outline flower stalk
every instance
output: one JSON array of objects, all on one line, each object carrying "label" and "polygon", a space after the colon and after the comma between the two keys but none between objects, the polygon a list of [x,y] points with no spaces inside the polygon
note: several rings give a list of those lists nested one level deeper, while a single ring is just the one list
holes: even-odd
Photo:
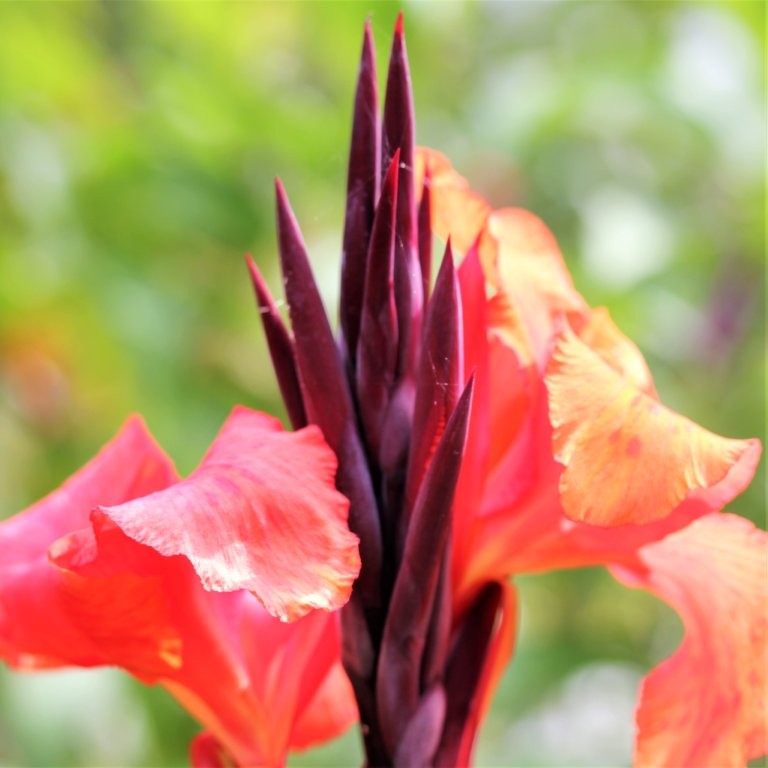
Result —
[{"label": "flower stalk", "polygon": [[[275,317],[274,306],[255,267],[251,266],[265,328],[278,379],[292,422],[306,412],[308,422],[318,424],[339,458],[338,488],[351,498],[350,527],[360,538],[362,567],[350,604],[343,609],[343,661],[353,683],[360,710],[368,764],[373,765],[431,764],[438,753],[449,754],[452,747],[445,740],[446,713],[451,713],[452,732],[462,732],[467,711],[455,698],[465,692],[445,687],[451,635],[469,634],[453,617],[450,584],[451,510],[465,446],[473,387],[464,372],[461,304],[451,248],[448,243],[431,299],[429,293],[432,247],[429,195],[425,184],[420,206],[416,202],[413,98],[401,16],[395,28],[381,124],[379,120],[373,43],[370,25],[366,25],[354,109],[341,275],[340,338],[335,342],[311,272],[301,234],[281,185],[277,182],[277,214],[280,254],[294,343]],[[487,643],[494,620],[484,623]],[[477,610],[491,604],[484,595]]]}]

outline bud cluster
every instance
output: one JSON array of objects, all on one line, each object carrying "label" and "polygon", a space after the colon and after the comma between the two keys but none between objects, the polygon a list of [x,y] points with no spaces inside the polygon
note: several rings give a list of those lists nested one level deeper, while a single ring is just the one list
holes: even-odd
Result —
[{"label": "bud cluster", "polygon": [[302,236],[281,184],[276,182],[279,250],[292,331],[286,328],[255,264],[250,265],[270,352],[290,420],[296,430],[310,423],[318,425],[339,459],[337,486],[350,500],[350,528],[359,536],[362,568],[349,603],[342,611],[343,660],[359,705],[367,759],[370,765],[426,765],[455,763],[473,708],[485,649],[492,632],[501,590],[491,584],[461,618],[453,615],[451,584],[451,510],[465,445],[474,382],[464,372],[461,300],[449,242],[432,289],[429,178],[416,198],[413,100],[401,17],[395,28],[382,118],[379,114],[373,42],[370,26],[366,25],[353,117],[342,262],[339,339],[335,340],[311,270]]}]

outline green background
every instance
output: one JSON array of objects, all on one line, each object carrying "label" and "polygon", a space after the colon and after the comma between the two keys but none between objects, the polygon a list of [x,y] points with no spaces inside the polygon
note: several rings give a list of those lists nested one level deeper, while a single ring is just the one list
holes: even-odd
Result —
[{"label": "green background", "polygon": [[[323,3],[18,3],[0,4],[0,517],[12,514],[53,488],[108,440],[129,412],[140,412],[183,472],[191,471],[235,402],[282,414],[241,255],[250,250],[279,295],[273,227],[273,176],[282,177],[298,215],[329,307],[335,307],[351,107],[362,28],[369,16],[377,36],[381,81],[398,3]],[[764,436],[765,6],[760,2],[404,3],[417,113],[417,140],[446,152],[459,170],[496,206],[518,204],[537,212],[553,228],[579,288],[591,305],[607,304],[618,324],[645,352],[664,402],[714,431],[734,437]],[[647,669],[674,648],[681,634],[678,619],[654,598],[620,588],[600,569],[521,579],[523,609],[519,649],[481,738],[477,762],[484,765],[621,765],[629,762],[635,686]],[[197,727],[169,698],[111,670],[23,676],[0,671],[0,765],[178,765]],[[292,758],[294,765],[360,764],[356,735],[352,734],[334,746]],[[730,508],[762,524],[765,507],[764,461],[752,487]]]}]

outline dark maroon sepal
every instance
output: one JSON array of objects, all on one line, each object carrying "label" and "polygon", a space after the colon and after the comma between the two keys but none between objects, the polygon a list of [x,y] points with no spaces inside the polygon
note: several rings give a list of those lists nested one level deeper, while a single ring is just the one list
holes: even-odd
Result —
[{"label": "dark maroon sepal", "polygon": [[465,616],[458,632],[447,664],[444,683],[448,696],[444,730],[439,748],[435,756],[434,765],[456,765],[466,729],[470,720],[478,715],[478,685],[481,679],[503,595],[502,585],[491,583],[484,587]]},{"label": "dark maroon sepal", "polygon": [[397,316],[394,298],[394,269],[395,219],[399,169],[399,152],[395,152],[383,184],[376,212],[367,259],[367,269],[360,330],[357,351],[356,384],[360,412],[369,449],[375,459],[379,459],[382,428],[394,383],[397,365],[398,337]]},{"label": "dark maroon sepal", "polygon": [[414,185],[415,125],[411,81],[403,30],[402,13],[396,24],[391,52],[383,113],[382,134],[382,153],[383,167],[387,167],[396,150],[400,150],[400,170],[397,212],[397,231],[395,261],[395,292],[399,330],[399,369],[401,378],[411,375],[417,358],[423,300],[421,271],[418,258],[417,227],[417,214]]},{"label": "dark maroon sepal", "polygon": [[339,318],[347,356],[354,369],[360,324],[366,269],[366,258],[373,221],[379,182],[380,132],[374,46],[370,23],[366,22],[355,100],[347,185],[346,215],[343,242]]},{"label": "dark maroon sepal", "polygon": [[446,545],[440,569],[435,598],[433,604],[423,657],[421,675],[423,689],[427,689],[443,676],[448,650],[453,617],[452,610],[453,596],[451,578],[451,556],[452,552],[451,535]]},{"label": "dark maroon sepal", "polygon": [[377,704],[384,741],[393,753],[418,705],[423,653],[427,638],[442,560],[450,532],[452,503],[463,455],[472,397],[473,381],[471,377],[443,433],[418,495],[406,538],[403,559],[396,578],[382,640],[377,677]]},{"label": "dark maroon sepal", "polygon": [[278,241],[287,302],[294,334],[296,363],[308,420],[320,427],[326,440],[336,453],[339,463],[336,480],[338,489],[350,499],[349,528],[359,536],[362,567],[358,581],[366,606],[374,606],[380,603],[379,583],[382,559],[382,540],[375,499],[364,453],[356,428],[355,416],[346,377],[311,269],[301,233],[280,181],[276,182]]},{"label": "dark maroon sepal", "polygon": [[431,207],[430,177],[428,168],[425,173],[421,199],[419,204],[417,221],[418,227],[418,250],[420,267],[422,279],[423,306],[428,304],[430,292],[431,278],[432,250]]},{"label": "dark maroon sepal", "polygon": [[441,683],[435,683],[422,698],[398,745],[393,764],[397,766],[427,766],[434,765],[433,756],[438,746],[443,728],[446,709],[446,693]]},{"label": "dark maroon sepal", "polygon": [[406,514],[411,512],[429,462],[457,400],[463,383],[463,325],[458,281],[449,242],[436,280],[435,289],[429,305],[418,374],[406,487]]},{"label": "dark maroon sepal", "polygon": [[282,397],[292,426],[297,430],[307,425],[307,420],[296,365],[293,340],[281,317],[269,290],[258,268],[250,254],[246,254],[246,262],[250,273],[271,358]]}]

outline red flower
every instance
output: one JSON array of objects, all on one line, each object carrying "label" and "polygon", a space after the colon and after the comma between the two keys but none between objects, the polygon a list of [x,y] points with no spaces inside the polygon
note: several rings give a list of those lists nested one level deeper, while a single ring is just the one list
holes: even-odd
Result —
[{"label": "red flower", "polygon": [[[766,752],[766,576],[768,537],[745,519],[716,513],[749,484],[760,456],[759,440],[725,440],[660,405],[647,367],[637,348],[615,327],[604,309],[590,310],[572,284],[553,237],[537,217],[518,209],[492,211],[437,152],[422,150],[420,175],[426,175],[435,231],[466,256],[458,271],[462,297],[465,359],[475,372],[475,392],[466,453],[455,500],[453,567],[455,612],[460,615],[489,581],[502,581],[510,574],[604,563],[621,582],[650,590],[678,611],[688,632],[679,650],[646,678],[639,698],[636,765],[737,765]],[[514,587],[507,585],[495,647],[486,660],[485,698],[477,704],[478,718],[511,650],[515,628]],[[467,729],[462,759],[469,759],[473,732]]]},{"label": "red flower", "polygon": [[[234,410],[197,471],[180,482],[172,464],[136,417],[128,421],[113,441],[54,493],[0,526],[0,656],[17,669],[110,664],[120,666],[146,683],[160,683],[206,726],[210,734],[194,742],[192,757],[205,765],[223,751],[242,765],[281,765],[289,748],[300,748],[336,735],[354,721],[355,709],[348,682],[340,666],[337,620],[333,614],[312,608],[336,608],[346,600],[359,568],[356,538],[346,529],[347,501],[332,487],[336,461],[315,427],[287,434],[273,418],[241,408]],[[300,620],[287,625],[270,616],[261,603],[277,616]]]},{"label": "red flower", "polygon": [[[183,482],[137,421],[130,424],[110,447],[48,499],[0,526],[0,546],[9,554],[0,569],[0,652],[16,666],[119,664],[146,682],[161,682],[209,729],[192,746],[198,765],[280,764],[289,748],[333,735],[353,717],[349,688],[338,663],[338,628],[332,615],[313,612],[289,626],[274,622],[253,595],[275,615],[294,619],[315,608],[339,608],[352,593],[341,613],[344,669],[352,682],[370,765],[469,765],[475,733],[515,641],[516,597],[510,575],[602,563],[622,582],[654,592],[679,612],[688,632],[678,651],[645,679],[640,698],[636,763],[657,766],[738,764],[765,751],[766,534],[740,518],[718,512],[751,481],[761,450],[759,442],[719,438],[660,405],[643,356],[601,310],[591,310],[574,288],[552,235],[534,215],[515,209],[492,211],[437,152],[415,152],[411,92],[401,19],[396,26],[382,121],[378,119],[372,38],[366,29],[354,117],[345,230],[340,339],[334,337],[314,281],[301,234],[282,187],[276,185],[279,248],[293,333],[286,328],[253,262],[250,266],[276,372],[296,434],[284,434],[273,419],[241,409],[234,413],[198,470]],[[430,272],[433,230],[448,243],[433,289]],[[456,270],[453,250],[464,255]]]},{"label": "red flower", "polygon": [[[468,765],[477,728],[514,643],[516,600],[510,574],[604,563],[623,581],[652,590],[681,612],[689,632],[680,650],[645,681],[638,716],[637,763],[655,765],[742,762],[763,750],[765,668],[763,664],[766,536],[744,520],[716,513],[751,481],[761,450],[759,441],[727,440],[711,434],[660,405],[643,357],[601,310],[592,311],[574,288],[552,235],[534,215],[515,209],[492,211],[437,152],[415,152],[410,83],[401,18],[396,25],[381,123],[370,29],[366,29],[354,111],[341,279],[340,338],[337,345],[315,285],[301,233],[280,183],[277,190],[278,241],[292,332],[285,327],[255,266],[251,266],[269,346],[293,426],[316,423],[340,458],[338,485],[350,498],[350,526],[361,538],[362,569],[350,602],[342,611],[344,662],[358,701],[368,763],[379,765]],[[431,288],[432,231],[447,243],[442,266]],[[457,271],[452,252],[465,255]]]}]

